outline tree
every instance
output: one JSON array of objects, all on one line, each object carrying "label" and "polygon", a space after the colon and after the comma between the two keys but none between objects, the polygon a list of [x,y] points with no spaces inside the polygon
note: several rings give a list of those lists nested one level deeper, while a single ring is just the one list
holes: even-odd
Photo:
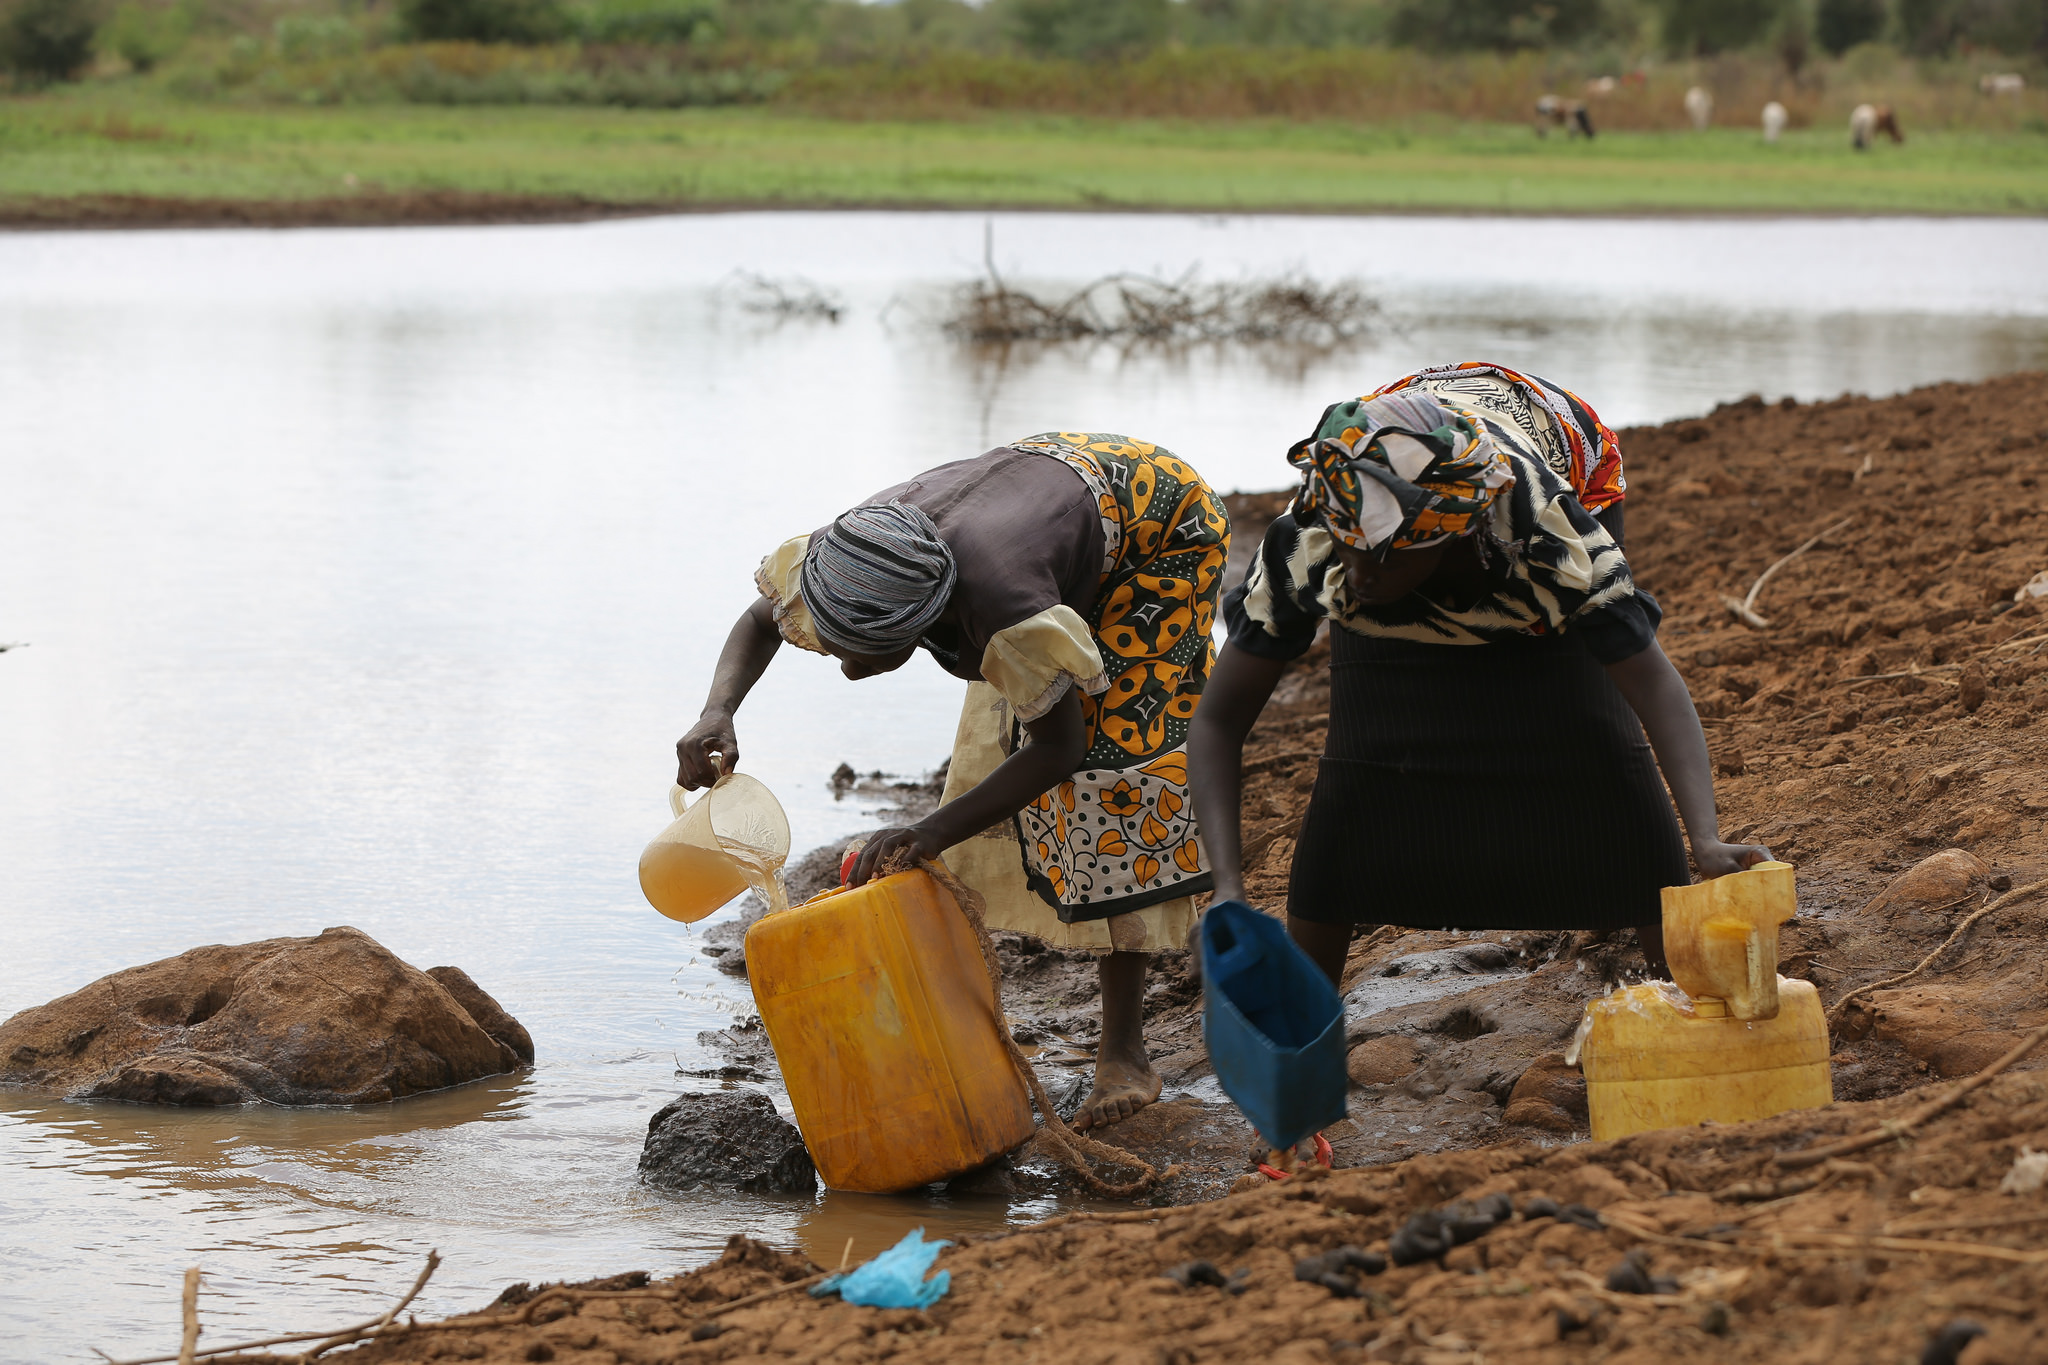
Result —
[{"label": "tree", "polygon": [[418,41],[458,41],[529,44],[550,42],[567,33],[567,18],[556,0],[401,0],[400,16],[406,35]]},{"label": "tree", "polygon": [[1400,0],[1390,20],[1388,35],[1395,44],[1442,51],[1478,49],[1509,50],[1567,44],[1598,33],[1606,17],[1600,0]]},{"label": "tree", "polygon": [[1664,45],[1672,52],[1707,54],[1751,46],[1761,40],[1780,11],[1780,0],[1658,0]]},{"label": "tree", "polygon": [[1850,48],[1876,39],[1882,33],[1886,18],[1883,0],[1818,0],[1815,17],[1816,36],[1821,46],[1831,55],[1839,56]]},{"label": "tree", "polygon": [[1169,0],[1007,0],[1004,17],[1014,38],[1031,53],[1089,59],[1120,55],[1156,46],[1167,36],[1170,20]]},{"label": "tree", "polygon": [[98,23],[87,0],[18,0],[0,19],[0,64],[35,82],[71,79],[88,64],[92,55]]}]

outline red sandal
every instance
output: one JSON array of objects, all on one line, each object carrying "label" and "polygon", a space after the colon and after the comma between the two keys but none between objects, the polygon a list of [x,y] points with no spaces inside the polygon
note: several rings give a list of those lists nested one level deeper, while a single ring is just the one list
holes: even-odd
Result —
[{"label": "red sandal", "polygon": [[[1331,1169],[1333,1156],[1331,1145],[1320,1131],[1313,1135],[1313,1158],[1323,1169]],[[1260,1163],[1257,1168],[1260,1173],[1275,1181],[1283,1181],[1291,1178],[1292,1170],[1279,1168],[1269,1163]],[[1290,1167],[1293,1163],[1293,1153],[1281,1153],[1276,1148],[1272,1155],[1287,1162]]]}]

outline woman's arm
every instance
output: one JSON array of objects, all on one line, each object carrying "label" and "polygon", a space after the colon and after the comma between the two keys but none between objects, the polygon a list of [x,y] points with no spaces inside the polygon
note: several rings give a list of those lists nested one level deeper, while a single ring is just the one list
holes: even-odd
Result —
[{"label": "woman's arm", "polygon": [[1241,762],[1243,745],[1287,666],[1285,661],[1265,659],[1226,643],[1209,678],[1192,722],[1188,741],[1190,790],[1203,843],[1209,859],[1217,900],[1242,900],[1241,831]]},{"label": "woman's arm", "polygon": [[1072,688],[1039,719],[1023,723],[1031,742],[1021,746],[977,785],[910,827],[883,829],[868,841],[847,882],[858,887],[874,876],[883,859],[898,849],[911,848],[919,859],[934,858],[948,848],[1013,815],[1074,772],[1086,753],[1086,731],[1079,691]]},{"label": "woman's arm", "polygon": [[738,750],[733,716],[780,647],[781,639],[768,598],[759,597],[736,622],[720,655],[707,700],[697,724],[678,742],[678,785],[687,790],[708,786],[738,765]]},{"label": "woman's arm", "polygon": [[1684,823],[1696,866],[1703,877],[1710,878],[1736,872],[1772,857],[1767,847],[1721,843],[1709,758],[1703,732],[1686,685],[1658,643],[1654,639],[1645,650],[1619,662],[1605,665],[1608,675],[1641,721]]}]

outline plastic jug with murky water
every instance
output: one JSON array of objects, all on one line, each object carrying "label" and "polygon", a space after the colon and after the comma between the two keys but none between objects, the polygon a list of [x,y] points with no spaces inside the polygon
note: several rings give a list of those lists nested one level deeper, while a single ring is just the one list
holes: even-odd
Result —
[{"label": "plastic jug with murky water", "polygon": [[946,890],[924,871],[915,869],[850,889],[842,888],[756,922],[745,938],[746,962],[755,1000],[788,1089],[797,1122],[825,1186],[837,1191],[897,1192],[971,1170],[1025,1141],[1035,1129],[1028,1094],[1003,1044],[1001,1019],[973,930]]},{"label": "plastic jug with murky water", "polygon": [[778,875],[790,849],[790,833],[785,813],[771,791],[757,780],[741,774],[726,774],[690,806],[681,787],[672,787],[669,798],[674,820],[644,850],[639,863],[639,880],[648,902],[665,916],[687,923],[701,920],[750,887],[760,892],[772,910],[786,905]]},{"label": "plastic jug with murky water", "polygon": [[1666,954],[1674,980],[1624,987],[1588,1005],[1575,1047],[1586,1077],[1592,1138],[1600,1140],[1705,1121],[1738,1122],[1832,1101],[1828,1032],[1817,992],[1811,984],[1777,975],[1778,927],[1797,913],[1794,871],[1789,864],[1768,861],[1748,870],[1692,886],[1663,889],[1662,914]]}]

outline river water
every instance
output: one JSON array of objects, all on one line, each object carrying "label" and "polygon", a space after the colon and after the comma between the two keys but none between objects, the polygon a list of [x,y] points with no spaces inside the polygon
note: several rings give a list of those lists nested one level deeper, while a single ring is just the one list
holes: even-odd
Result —
[{"label": "river water", "polygon": [[[460,964],[532,1029],[541,1059],[529,1074],[358,1111],[169,1112],[0,1092],[0,1360],[69,1360],[174,1347],[181,1269],[203,1264],[209,1342],[352,1320],[407,1284],[428,1247],[447,1257],[420,1311],[470,1308],[510,1281],[689,1266],[742,1230],[836,1262],[849,1236],[866,1255],[920,1222],[938,1231],[1043,1217],[1049,1205],[830,1195],[786,1200],[651,1194],[633,1176],[646,1116],[711,1060],[695,1036],[748,1011],[744,985],[713,972],[690,931],[647,910],[632,875],[639,846],[664,824],[673,753],[761,553],[873,490],[934,464],[1045,428],[1120,430],[1171,446],[1224,489],[1279,486],[1283,451],[1327,403],[1431,361],[1491,357],[1569,383],[1617,426],[1690,414],[1749,392],[1812,398],[2048,366],[2048,222],[1947,220],[1733,221],[741,213],[515,229],[0,234],[0,644],[0,742],[0,1016],[185,947],[357,925],[416,965]],[[1360,280],[1383,305],[1375,330],[1347,349],[969,348],[939,330],[948,290],[979,273],[987,247],[1007,279],[1076,283],[1110,271]],[[800,849],[873,824],[825,783],[835,764],[917,774],[945,753],[959,687],[929,666],[850,686],[823,660],[786,651],[739,719],[744,764],[784,797]],[[845,303],[838,321],[750,312],[735,272],[813,280]]]}]

